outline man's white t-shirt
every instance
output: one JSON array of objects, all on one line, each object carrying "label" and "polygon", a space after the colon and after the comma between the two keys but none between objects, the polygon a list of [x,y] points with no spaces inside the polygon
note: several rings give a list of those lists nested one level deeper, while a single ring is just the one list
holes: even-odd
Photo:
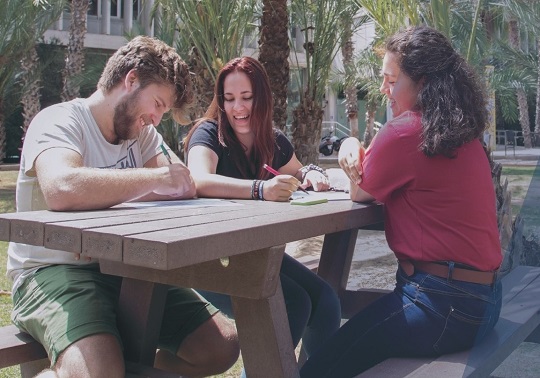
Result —
[{"label": "man's white t-shirt", "polygon": [[[143,128],[138,138],[124,141],[117,145],[109,143],[103,136],[84,99],[76,99],[71,101],[50,106],[38,113],[31,123],[25,136],[16,191],[16,208],[18,212],[41,210],[47,209],[41,189],[37,180],[34,165],[37,155],[50,148],[67,148],[77,152],[82,156],[86,167],[122,169],[129,168],[141,168],[151,158],[160,153],[161,135],[151,126]],[[13,292],[22,282],[27,277],[41,267],[53,264],[70,264],[77,265],[90,264],[82,259],[76,260],[72,253],[35,246],[10,242],[8,250],[7,275],[13,279]]]}]

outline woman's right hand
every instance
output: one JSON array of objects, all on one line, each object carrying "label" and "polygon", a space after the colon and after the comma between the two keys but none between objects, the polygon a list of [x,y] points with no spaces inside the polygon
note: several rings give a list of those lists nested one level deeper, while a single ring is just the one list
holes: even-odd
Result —
[{"label": "woman's right hand", "polygon": [[263,187],[263,194],[264,200],[271,201],[275,201],[284,202],[289,200],[293,192],[297,190],[297,189],[301,183],[294,177],[290,175],[278,175],[264,182]]},{"label": "woman's right hand", "polygon": [[359,140],[354,137],[348,137],[341,145],[338,155],[338,163],[350,180],[357,185],[362,182],[362,168],[361,164],[364,157],[365,152]]}]

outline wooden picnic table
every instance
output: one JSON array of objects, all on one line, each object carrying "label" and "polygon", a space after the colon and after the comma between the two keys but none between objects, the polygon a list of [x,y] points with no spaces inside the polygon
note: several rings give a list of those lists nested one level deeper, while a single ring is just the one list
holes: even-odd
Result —
[{"label": "wooden picnic table", "polygon": [[123,204],[106,210],[71,212],[40,211],[0,214],[0,239],[57,249],[99,259],[101,272],[123,277],[119,308],[119,324],[125,347],[126,361],[153,365],[167,285],[192,287],[231,295],[245,369],[249,377],[298,377],[298,369],[291,339],[279,277],[279,271],[286,243],[325,234],[319,272],[339,292],[345,314],[356,311],[378,295],[346,292],[346,285],[358,230],[363,227],[382,222],[382,205],[366,205],[331,198],[330,202],[309,206],[299,206],[283,203],[257,201],[201,199],[150,203]]}]

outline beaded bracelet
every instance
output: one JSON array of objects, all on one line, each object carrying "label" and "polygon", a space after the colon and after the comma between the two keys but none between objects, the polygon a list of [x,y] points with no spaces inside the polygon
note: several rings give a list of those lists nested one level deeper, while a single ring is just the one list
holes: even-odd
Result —
[{"label": "beaded bracelet", "polygon": [[255,188],[257,181],[258,180],[253,180],[251,187],[251,199],[256,199],[255,194]]},{"label": "beaded bracelet", "polygon": [[300,170],[302,177],[301,181],[304,181],[306,174],[310,171],[314,170],[319,172],[325,176],[328,177],[324,169],[314,164],[308,164],[310,165],[303,166]]},{"label": "beaded bracelet", "polygon": [[262,181],[259,181],[259,186],[258,191],[259,193],[258,198],[259,200],[263,200],[264,201],[263,191],[264,181],[260,180]]},{"label": "beaded bracelet", "polygon": [[252,199],[256,199],[255,200],[259,199],[259,188],[260,180],[255,180],[253,186],[253,192]]}]

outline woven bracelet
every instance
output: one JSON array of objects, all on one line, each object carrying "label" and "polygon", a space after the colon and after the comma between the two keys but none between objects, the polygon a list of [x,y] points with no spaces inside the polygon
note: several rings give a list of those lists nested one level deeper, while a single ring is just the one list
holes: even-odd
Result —
[{"label": "woven bracelet", "polygon": [[327,175],[324,169],[314,164],[310,164],[305,166],[300,169],[302,176],[302,181],[304,181],[306,175],[309,171],[313,171],[314,170],[319,172],[325,176],[327,177]]},{"label": "woven bracelet", "polygon": [[251,187],[251,199],[256,199],[255,194],[255,188],[257,180],[253,180]]},{"label": "woven bracelet", "polygon": [[255,180],[254,186],[253,199],[258,200],[259,198],[259,188],[260,180]]},{"label": "woven bracelet", "polygon": [[258,195],[258,199],[264,201],[263,191],[264,181],[260,180],[262,181],[259,181]]}]

